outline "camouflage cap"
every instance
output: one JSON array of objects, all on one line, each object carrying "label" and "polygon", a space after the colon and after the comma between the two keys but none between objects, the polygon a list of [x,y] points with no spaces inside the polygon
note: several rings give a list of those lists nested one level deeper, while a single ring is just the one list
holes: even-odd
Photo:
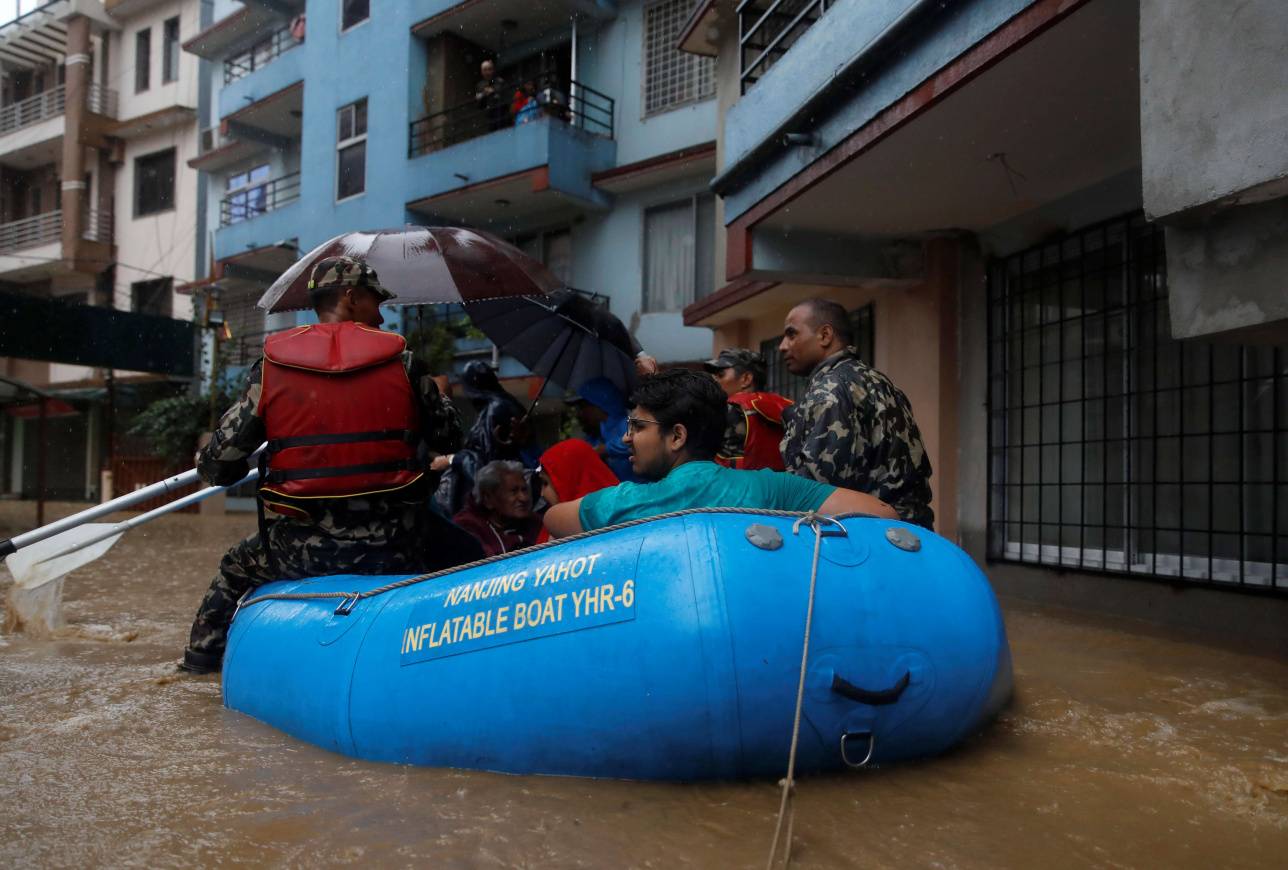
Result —
[{"label": "camouflage cap", "polygon": [[717,373],[728,368],[735,368],[746,371],[750,371],[759,379],[763,379],[766,373],[766,363],[763,356],[759,353],[745,348],[726,348],[720,352],[716,358],[704,362],[703,366],[708,372]]},{"label": "camouflage cap", "polygon": [[381,301],[387,301],[396,295],[380,284],[377,274],[365,261],[354,257],[344,256],[336,256],[323,259],[314,266],[308,288],[311,295],[337,287],[359,287],[369,289],[381,297]]}]

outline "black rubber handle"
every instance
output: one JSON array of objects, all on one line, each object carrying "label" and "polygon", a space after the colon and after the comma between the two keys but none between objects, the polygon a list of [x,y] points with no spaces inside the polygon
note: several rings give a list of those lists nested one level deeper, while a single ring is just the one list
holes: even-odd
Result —
[{"label": "black rubber handle", "polygon": [[893,687],[883,690],[869,690],[854,685],[838,675],[834,673],[831,687],[833,691],[851,700],[873,706],[890,705],[896,703],[910,683],[910,672],[905,672],[902,678]]},{"label": "black rubber handle", "polygon": [[16,547],[13,543],[12,539],[6,539],[0,542],[0,558],[2,558],[17,551]]}]

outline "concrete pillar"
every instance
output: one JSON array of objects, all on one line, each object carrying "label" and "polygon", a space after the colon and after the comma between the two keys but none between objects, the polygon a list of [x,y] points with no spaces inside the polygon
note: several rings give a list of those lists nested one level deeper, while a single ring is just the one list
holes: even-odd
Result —
[{"label": "concrete pillar", "polygon": [[73,261],[82,234],[83,212],[86,198],[85,179],[85,147],[82,143],[82,132],[88,107],[90,80],[90,20],[83,16],[74,16],[67,21],[67,53],[65,63],[65,129],[63,139],[61,194],[62,222],[62,246],[64,259]]}]

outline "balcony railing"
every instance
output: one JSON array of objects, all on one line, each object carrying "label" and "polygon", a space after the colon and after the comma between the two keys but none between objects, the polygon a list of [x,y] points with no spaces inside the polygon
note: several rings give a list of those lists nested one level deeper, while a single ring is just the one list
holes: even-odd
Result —
[{"label": "balcony railing", "polygon": [[221,200],[221,226],[227,226],[250,219],[282,207],[297,200],[300,195],[300,174],[296,172],[236,191]]},{"label": "balcony railing", "polygon": [[[19,129],[65,114],[65,85],[59,85],[54,88],[0,108],[0,136]],[[116,117],[118,97],[116,92],[91,82],[87,98],[87,105],[91,112],[109,117]]]},{"label": "balcony railing", "polygon": [[[55,210],[0,225],[0,252],[7,252],[56,242],[61,239],[62,225],[62,210]],[[111,210],[90,208],[83,211],[82,239],[110,244],[113,234],[113,221]]]},{"label": "balcony railing", "polygon": [[228,84],[261,69],[274,61],[282,54],[301,44],[292,35],[289,28],[282,28],[244,52],[224,61],[224,84]]},{"label": "balcony railing", "polygon": [[494,104],[482,105],[473,100],[428,116],[410,123],[408,157],[416,157],[494,132],[521,124],[534,117],[551,117],[593,134],[609,138],[613,137],[615,104],[612,98],[576,81],[567,81],[548,75],[533,79],[537,89],[535,94],[536,108],[513,115],[511,110],[514,94],[507,86],[502,89],[500,98]]},{"label": "balcony railing", "polygon": [[0,250],[5,252],[32,247],[57,241],[61,238],[61,210],[55,210],[0,225]]},{"label": "balcony railing", "polygon": [[742,0],[737,9],[739,23],[740,75],[741,92],[744,93],[784,55],[806,30],[821,18],[830,5],[828,0]]}]

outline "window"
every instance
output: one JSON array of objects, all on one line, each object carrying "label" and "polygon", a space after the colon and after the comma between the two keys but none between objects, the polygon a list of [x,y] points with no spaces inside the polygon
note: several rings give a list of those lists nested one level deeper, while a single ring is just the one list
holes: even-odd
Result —
[{"label": "window", "polygon": [[662,0],[646,7],[644,34],[644,116],[667,111],[678,106],[712,97],[715,93],[715,59],[682,52],[675,47],[693,5],[693,0]]},{"label": "window", "polygon": [[363,193],[365,189],[365,159],[367,124],[367,99],[363,99],[339,108],[337,115],[337,201]]},{"label": "window", "polygon": [[1139,576],[1166,577],[1218,586],[1288,590],[1288,348],[1183,342],[1171,338],[1162,230],[1135,216],[1105,223],[992,264],[989,279],[989,554],[997,559]]},{"label": "window", "polygon": [[177,16],[164,21],[163,46],[163,62],[162,79],[163,83],[171,83],[177,81],[179,74],[179,28],[180,20]]},{"label": "window", "polygon": [[701,194],[679,202],[646,210],[644,225],[644,289],[643,308],[644,312],[677,311],[714,291],[714,242],[715,222],[714,199],[710,194]]},{"label": "window", "polygon": [[172,313],[172,278],[162,278],[158,279],[131,283],[131,311],[143,314],[169,317]]},{"label": "window", "polygon": [[141,93],[149,89],[150,83],[150,27],[136,33],[135,60],[135,93]]},{"label": "window", "polygon": [[369,0],[342,0],[341,9],[341,31],[347,30],[368,19],[369,15]]},{"label": "window", "polygon": [[571,231],[565,230],[550,231],[519,237],[514,240],[514,245],[534,259],[545,265],[551,274],[567,286],[571,283],[572,250],[571,243]]},{"label": "window", "polygon": [[[778,348],[781,341],[781,334],[761,342],[759,349],[767,364],[767,389],[796,401],[800,401],[808,384],[808,377],[793,375],[784,365]],[[870,365],[874,365],[874,304],[870,303],[849,312],[849,318],[855,349],[859,358]]]},{"label": "window", "polygon": [[134,184],[135,218],[174,209],[175,171],[175,148],[136,158],[134,168]]},{"label": "window", "polygon": [[265,213],[268,209],[267,197],[270,168],[267,163],[245,171],[229,176],[226,182],[226,192],[223,219],[225,225],[239,222]]}]

